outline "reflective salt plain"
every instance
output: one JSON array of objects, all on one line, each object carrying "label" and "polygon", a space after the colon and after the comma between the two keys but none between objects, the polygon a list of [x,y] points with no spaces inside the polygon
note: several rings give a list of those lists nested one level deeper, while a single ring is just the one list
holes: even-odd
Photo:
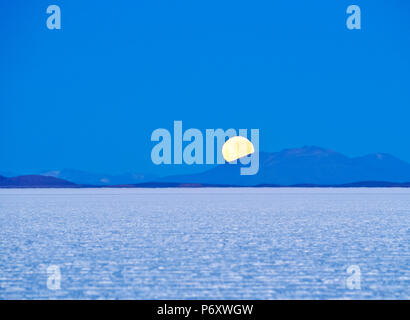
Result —
[{"label": "reflective salt plain", "polygon": [[[267,299],[410,299],[410,189],[213,189],[0,189],[0,299]],[[48,266],[57,266],[61,273],[60,290],[48,285]],[[360,289],[353,289],[348,280],[351,275],[345,271],[352,265],[360,267]]]}]

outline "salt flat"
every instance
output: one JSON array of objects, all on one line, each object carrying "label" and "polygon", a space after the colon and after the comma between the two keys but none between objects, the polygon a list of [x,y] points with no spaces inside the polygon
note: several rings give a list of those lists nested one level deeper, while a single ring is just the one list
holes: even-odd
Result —
[{"label": "salt flat", "polygon": [[[0,299],[56,298],[61,299],[283,299],[376,299],[410,299],[410,189],[270,189],[270,188],[208,189],[0,189]],[[50,265],[57,266],[61,274],[60,289],[52,290],[47,287],[47,269]],[[345,271],[352,265],[360,266],[360,289],[350,289],[346,281],[351,275]]]}]

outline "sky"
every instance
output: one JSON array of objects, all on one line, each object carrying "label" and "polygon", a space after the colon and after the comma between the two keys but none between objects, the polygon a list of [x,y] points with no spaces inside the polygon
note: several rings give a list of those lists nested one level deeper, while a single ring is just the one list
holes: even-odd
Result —
[{"label": "sky", "polygon": [[[328,148],[353,156],[379,152],[390,153],[410,163],[410,78],[410,2],[406,0],[268,1],[199,1],[147,1],[14,0],[0,2],[0,172],[31,173],[67,168],[104,173],[138,172],[168,174],[203,171],[204,166],[153,166],[150,156],[152,147],[151,134],[157,128],[173,129],[173,120],[182,120],[184,129],[243,128],[260,130],[260,151],[270,151],[312,145]],[[346,8],[352,4],[360,5],[362,30],[346,29]],[[61,7],[61,30],[48,30],[46,9],[51,3]]]}]

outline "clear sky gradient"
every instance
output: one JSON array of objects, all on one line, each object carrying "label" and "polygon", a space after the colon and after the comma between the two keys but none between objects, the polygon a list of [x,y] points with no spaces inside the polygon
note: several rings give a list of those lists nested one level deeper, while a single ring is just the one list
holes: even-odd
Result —
[{"label": "clear sky gradient", "polygon": [[[271,151],[307,145],[323,146],[353,156],[384,151],[410,162],[410,2],[406,0],[262,1],[179,1],[147,1],[14,0],[0,2],[0,171],[23,173],[66,168],[108,173],[154,171],[149,154],[154,144],[150,140],[151,132],[160,127],[172,129],[173,120],[182,120],[185,128],[260,128],[260,150]],[[351,4],[360,5],[362,12],[362,30],[349,31],[346,27],[346,8]],[[46,29],[47,5],[56,4],[61,7],[62,30]],[[167,173],[180,172],[187,169],[166,167]]]}]

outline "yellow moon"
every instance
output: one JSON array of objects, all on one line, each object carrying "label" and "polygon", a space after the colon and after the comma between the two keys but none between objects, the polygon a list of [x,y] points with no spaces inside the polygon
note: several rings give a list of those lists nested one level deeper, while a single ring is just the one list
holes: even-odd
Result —
[{"label": "yellow moon", "polygon": [[255,152],[253,144],[246,138],[241,136],[236,136],[231,138],[226,141],[222,148],[222,153],[224,158],[227,162],[231,162],[238,159],[246,156]]}]

